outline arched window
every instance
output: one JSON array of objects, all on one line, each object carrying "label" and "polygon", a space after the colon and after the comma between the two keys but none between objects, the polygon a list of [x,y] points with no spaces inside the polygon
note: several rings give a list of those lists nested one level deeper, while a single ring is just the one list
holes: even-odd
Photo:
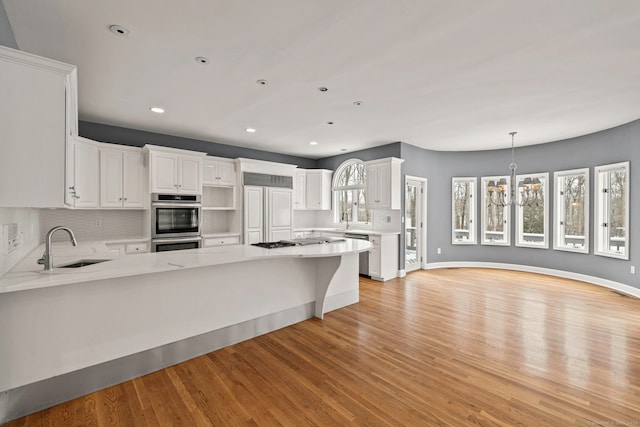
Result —
[{"label": "arched window", "polygon": [[334,174],[333,185],[334,209],[334,221],[337,223],[370,223],[370,213],[366,206],[366,169],[364,164],[361,160],[355,159],[351,159],[346,161],[339,166]]}]

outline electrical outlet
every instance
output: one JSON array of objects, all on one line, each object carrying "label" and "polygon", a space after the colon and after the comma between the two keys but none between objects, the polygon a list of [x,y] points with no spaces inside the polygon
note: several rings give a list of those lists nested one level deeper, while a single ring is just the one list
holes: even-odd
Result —
[{"label": "electrical outlet", "polygon": [[439,254],[439,256],[442,252],[441,248],[437,248],[437,254]]},{"label": "electrical outlet", "polygon": [[99,219],[98,218],[95,222],[95,226],[97,227],[101,227],[102,225],[102,221]]},{"label": "electrical outlet", "polygon": [[631,265],[633,266],[630,266],[630,272],[631,274],[635,274],[636,273],[635,266]]}]

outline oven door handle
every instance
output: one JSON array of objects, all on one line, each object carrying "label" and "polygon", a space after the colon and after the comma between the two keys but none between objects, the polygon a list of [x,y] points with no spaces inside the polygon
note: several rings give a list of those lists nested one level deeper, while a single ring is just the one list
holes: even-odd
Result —
[{"label": "oven door handle", "polygon": [[159,207],[180,208],[201,208],[203,204],[197,203],[157,203],[153,202],[151,207]]},{"label": "oven door handle", "polygon": [[202,240],[201,237],[186,237],[182,238],[178,238],[156,239],[152,239],[152,243],[158,244],[171,243],[197,242]]}]

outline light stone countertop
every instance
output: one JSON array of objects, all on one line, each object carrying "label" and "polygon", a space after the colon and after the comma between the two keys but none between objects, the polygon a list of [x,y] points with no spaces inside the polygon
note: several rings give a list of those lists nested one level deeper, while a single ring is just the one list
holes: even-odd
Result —
[{"label": "light stone countertop", "polygon": [[378,235],[399,235],[401,231],[383,231],[372,229],[356,229],[334,228],[324,228],[312,227],[310,228],[297,228],[292,231],[295,232],[310,232],[317,231],[322,232],[324,231],[328,232],[349,233],[355,234]]},{"label": "light stone countertop", "polygon": [[[44,251],[44,243],[34,250],[4,275],[0,277],[0,294],[49,287],[121,277],[149,274],[175,270],[244,262],[271,258],[298,257],[314,258],[335,256],[366,251],[372,247],[370,242],[352,239],[347,239],[339,242],[272,249],[268,249],[247,245],[235,245],[165,252],[136,254],[115,257],[108,250],[104,242],[82,242],[75,248],[67,242],[55,242],[52,248],[54,269],[46,271],[36,263]],[[109,261],[78,268],[56,268],[54,267],[83,259],[109,259]]]}]

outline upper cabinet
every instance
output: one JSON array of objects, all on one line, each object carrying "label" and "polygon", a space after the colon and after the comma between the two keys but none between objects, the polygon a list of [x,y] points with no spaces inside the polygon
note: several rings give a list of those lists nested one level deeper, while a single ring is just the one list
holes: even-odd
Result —
[{"label": "upper cabinet", "polygon": [[119,148],[102,145],[100,149],[100,208],[144,208],[148,197],[145,191],[144,154],[140,148]]},{"label": "upper cabinet", "polygon": [[296,170],[294,177],[293,207],[294,210],[306,210],[306,170]]},{"label": "upper cabinet", "polygon": [[202,190],[202,160],[206,153],[201,153],[183,150],[171,149],[149,145],[145,146],[149,153],[150,185],[150,192],[156,193],[201,194]]},{"label": "upper cabinet", "polygon": [[331,184],[332,170],[316,169],[307,170],[301,169],[296,169],[294,177],[293,210],[331,210]]},{"label": "upper cabinet", "polygon": [[400,209],[401,205],[401,193],[402,189],[401,180],[401,164],[404,160],[397,158],[387,158],[365,162],[366,172],[366,189],[367,193],[366,204],[369,209]]},{"label": "upper cabinet", "polygon": [[327,170],[320,169],[316,170],[306,170],[306,210],[331,210],[331,184],[332,170]]},{"label": "upper cabinet", "polygon": [[20,51],[0,46],[0,134],[2,153],[0,160],[0,207],[65,207],[65,163],[67,147],[77,133],[77,122],[76,67]]},{"label": "upper cabinet", "polygon": [[235,161],[228,159],[206,156],[202,162],[202,185],[236,186],[236,178]]},{"label": "upper cabinet", "polygon": [[68,207],[79,208],[97,208],[99,204],[99,150],[97,142],[81,137],[73,137],[70,142],[67,152],[66,183],[65,203]]}]

